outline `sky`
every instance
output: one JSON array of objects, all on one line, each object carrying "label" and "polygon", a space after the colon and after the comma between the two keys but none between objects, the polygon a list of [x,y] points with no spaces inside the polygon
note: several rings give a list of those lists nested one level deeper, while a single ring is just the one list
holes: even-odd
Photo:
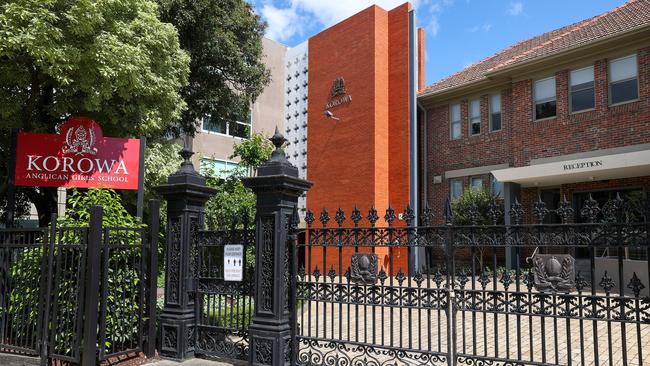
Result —
[{"label": "sky", "polygon": [[[426,85],[431,84],[520,41],[545,32],[598,15],[623,4],[623,0],[411,0],[416,12],[417,26],[425,29]],[[266,36],[289,46],[296,46],[310,37],[367,7],[376,4],[388,10],[402,4],[404,0],[248,0],[255,4],[256,10],[268,24]]]}]

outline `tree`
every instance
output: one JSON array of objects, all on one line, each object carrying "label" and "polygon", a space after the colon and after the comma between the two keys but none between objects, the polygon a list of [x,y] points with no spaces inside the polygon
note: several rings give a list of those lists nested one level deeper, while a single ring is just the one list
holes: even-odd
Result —
[{"label": "tree", "polygon": [[[489,214],[490,206],[495,202],[500,213],[496,222],[499,226],[503,224],[503,200],[498,197],[495,197],[489,192],[481,188],[479,189],[471,189],[465,190],[461,196],[451,202],[453,218],[453,225],[473,225],[472,219],[469,214],[473,209],[473,205],[477,210],[478,215],[476,225],[493,225],[494,221]],[[477,246],[477,252],[472,259],[472,261],[478,261],[479,268],[483,268],[485,247],[481,246]]]},{"label": "tree", "polygon": [[262,39],[266,25],[254,11],[251,4],[244,0],[159,0],[162,21],[174,24],[179,31],[181,47],[189,53],[191,57],[189,84],[182,91],[182,95],[188,107],[184,112],[176,133],[184,132],[191,135],[195,132],[196,122],[209,114],[213,120],[224,120],[229,121],[240,120],[249,113],[250,105],[259,95],[270,80],[270,74],[262,60]]},{"label": "tree", "polygon": [[[453,225],[472,225],[472,221],[469,216],[471,206],[475,205],[478,211],[478,216],[477,225],[491,225],[494,223],[488,214],[490,206],[494,201],[502,214],[503,210],[503,201],[497,197],[493,197],[489,192],[481,188],[482,189],[471,189],[465,190],[461,196],[453,200],[451,204],[453,216]],[[503,224],[503,217],[501,214],[496,224]]]},{"label": "tree", "polygon": [[[178,89],[187,84],[189,69],[189,55],[181,50],[176,29],[158,19],[158,9],[155,2],[148,0],[97,1],[81,0],[4,0],[0,9],[0,125],[28,131],[54,133],[61,122],[75,114],[86,115],[100,122],[106,136],[159,136],[178,120],[185,106]],[[54,188],[26,189],[27,195],[37,208],[42,226],[49,221],[49,214],[56,204]],[[8,150],[3,150],[0,173],[5,182],[7,174]],[[0,132],[0,145],[9,146],[9,131],[3,128]],[[5,197],[6,185],[2,185],[0,194]]]},{"label": "tree", "polygon": [[269,159],[274,148],[274,147],[270,140],[260,133],[254,133],[249,139],[245,140],[238,144],[235,144],[233,152],[229,159],[240,158],[239,165],[248,169],[253,170]]}]

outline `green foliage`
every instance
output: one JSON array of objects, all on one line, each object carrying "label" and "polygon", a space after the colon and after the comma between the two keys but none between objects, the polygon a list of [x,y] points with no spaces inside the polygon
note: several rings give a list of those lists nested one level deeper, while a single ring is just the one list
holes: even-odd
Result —
[{"label": "green foliage", "polygon": [[[475,205],[478,209],[479,215],[478,225],[490,225],[494,224],[488,215],[489,206],[495,199],[500,208],[501,212],[503,212],[503,202],[501,199],[493,197],[489,192],[481,188],[481,189],[466,189],[461,196],[453,200],[451,204],[453,216],[453,224],[458,225],[471,225],[471,221],[468,217],[471,205]],[[497,224],[503,224],[503,216],[501,216]]]},{"label": "green foliage", "polygon": [[183,148],[180,145],[172,143],[155,143],[148,144],[145,153],[145,164],[146,168],[144,185],[147,198],[159,198],[155,188],[160,185],[167,183],[167,178],[173,173],[178,170],[183,160],[179,155],[179,151]]},{"label": "green foliage", "polygon": [[103,208],[103,227],[135,228],[140,227],[139,219],[131,215],[124,207],[118,194],[113,189],[96,189],[92,188],[82,192],[76,189],[72,189],[68,197],[66,215],[59,220],[59,225],[70,227],[87,227],[90,220],[90,210],[93,205],[101,205]]},{"label": "green foliage", "polygon": [[55,124],[72,114],[86,114],[98,120],[108,135],[136,135],[161,133],[177,120],[185,106],[177,90],[187,84],[189,60],[187,53],[181,50],[176,29],[158,19],[158,8],[155,2],[147,0],[96,1],[84,0],[5,0],[0,7],[0,103],[3,107],[0,113],[0,125],[17,126],[27,131],[54,132]]},{"label": "green foliage", "polygon": [[159,0],[161,19],[176,26],[179,33],[181,47],[191,55],[189,85],[182,89],[182,95],[188,107],[184,112],[179,127],[191,134],[196,130],[195,122],[209,113],[214,120],[223,119],[229,121],[240,120],[241,116],[247,115],[251,104],[259,95],[270,80],[270,74],[263,62],[262,38],[266,26],[249,2],[244,0]]},{"label": "green foliage", "polygon": [[234,146],[233,154],[229,158],[231,159],[236,158],[240,158],[240,166],[251,168],[256,168],[269,159],[274,148],[273,144],[263,135],[259,133],[254,133],[251,137]]},{"label": "green foliage", "polygon": [[[0,146],[9,146],[10,133],[7,127],[16,127],[24,131],[54,133],[59,123],[73,115],[87,115],[100,123],[106,136],[146,136],[155,139],[177,123],[186,105],[178,91],[188,83],[190,58],[181,48],[175,26],[159,21],[159,8],[153,0],[5,0],[0,3],[0,116]],[[49,213],[56,208],[56,189],[45,187],[37,190],[31,187],[25,189],[28,197],[37,207],[41,226],[49,223]],[[8,156],[4,148],[0,161],[0,197],[5,197]]]},{"label": "green foliage", "polygon": [[244,297],[236,299],[226,298],[222,301],[228,302],[228,304],[219,304],[216,309],[205,309],[209,324],[215,324],[220,327],[239,329],[247,329],[251,323],[254,310],[254,306],[248,297]]},{"label": "green foliage", "polygon": [[237,217],[239,222],[245,221],[252,223],[255,216],[256,198],[252,191],[244,186],[239,178],[233,177],[224,180],[212,177],[208,177],[208,185],[217,190],[216,195],[209,199],[206,205],[206,212],[207,216],[218,221],[222,221],[226,223],[230,223],[233,217]]}]

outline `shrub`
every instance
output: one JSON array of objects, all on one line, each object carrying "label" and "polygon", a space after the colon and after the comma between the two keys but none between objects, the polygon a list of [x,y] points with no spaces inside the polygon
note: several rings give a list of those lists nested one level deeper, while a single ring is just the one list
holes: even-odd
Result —
[{"label": "shrub", "polygon": [[482,189],[471,189],[465,190],[461,196],[453,200],[451,204],[453,216],[453,224],[458,225],[471,225],[472,222],[469,216],[472,205],[476,205],[479,215],[477,223],[479,225],[493,225],[493,220],[488,214],[491,203],[495,202],[501,214],[500,215],[497,224],[503,224],[503,201],[501,198],[492,196],[489,192],[481,188]]}]

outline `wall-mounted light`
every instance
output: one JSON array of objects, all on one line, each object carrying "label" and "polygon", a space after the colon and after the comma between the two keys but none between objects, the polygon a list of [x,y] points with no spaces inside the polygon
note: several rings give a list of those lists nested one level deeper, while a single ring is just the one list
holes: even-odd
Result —
[{"label": "wall-mounted light", "polygon": [[324,113],[327,118],[329,118],[338,121],[341,119],[339,118],[334,116],[332,112],[326,109]]}]

